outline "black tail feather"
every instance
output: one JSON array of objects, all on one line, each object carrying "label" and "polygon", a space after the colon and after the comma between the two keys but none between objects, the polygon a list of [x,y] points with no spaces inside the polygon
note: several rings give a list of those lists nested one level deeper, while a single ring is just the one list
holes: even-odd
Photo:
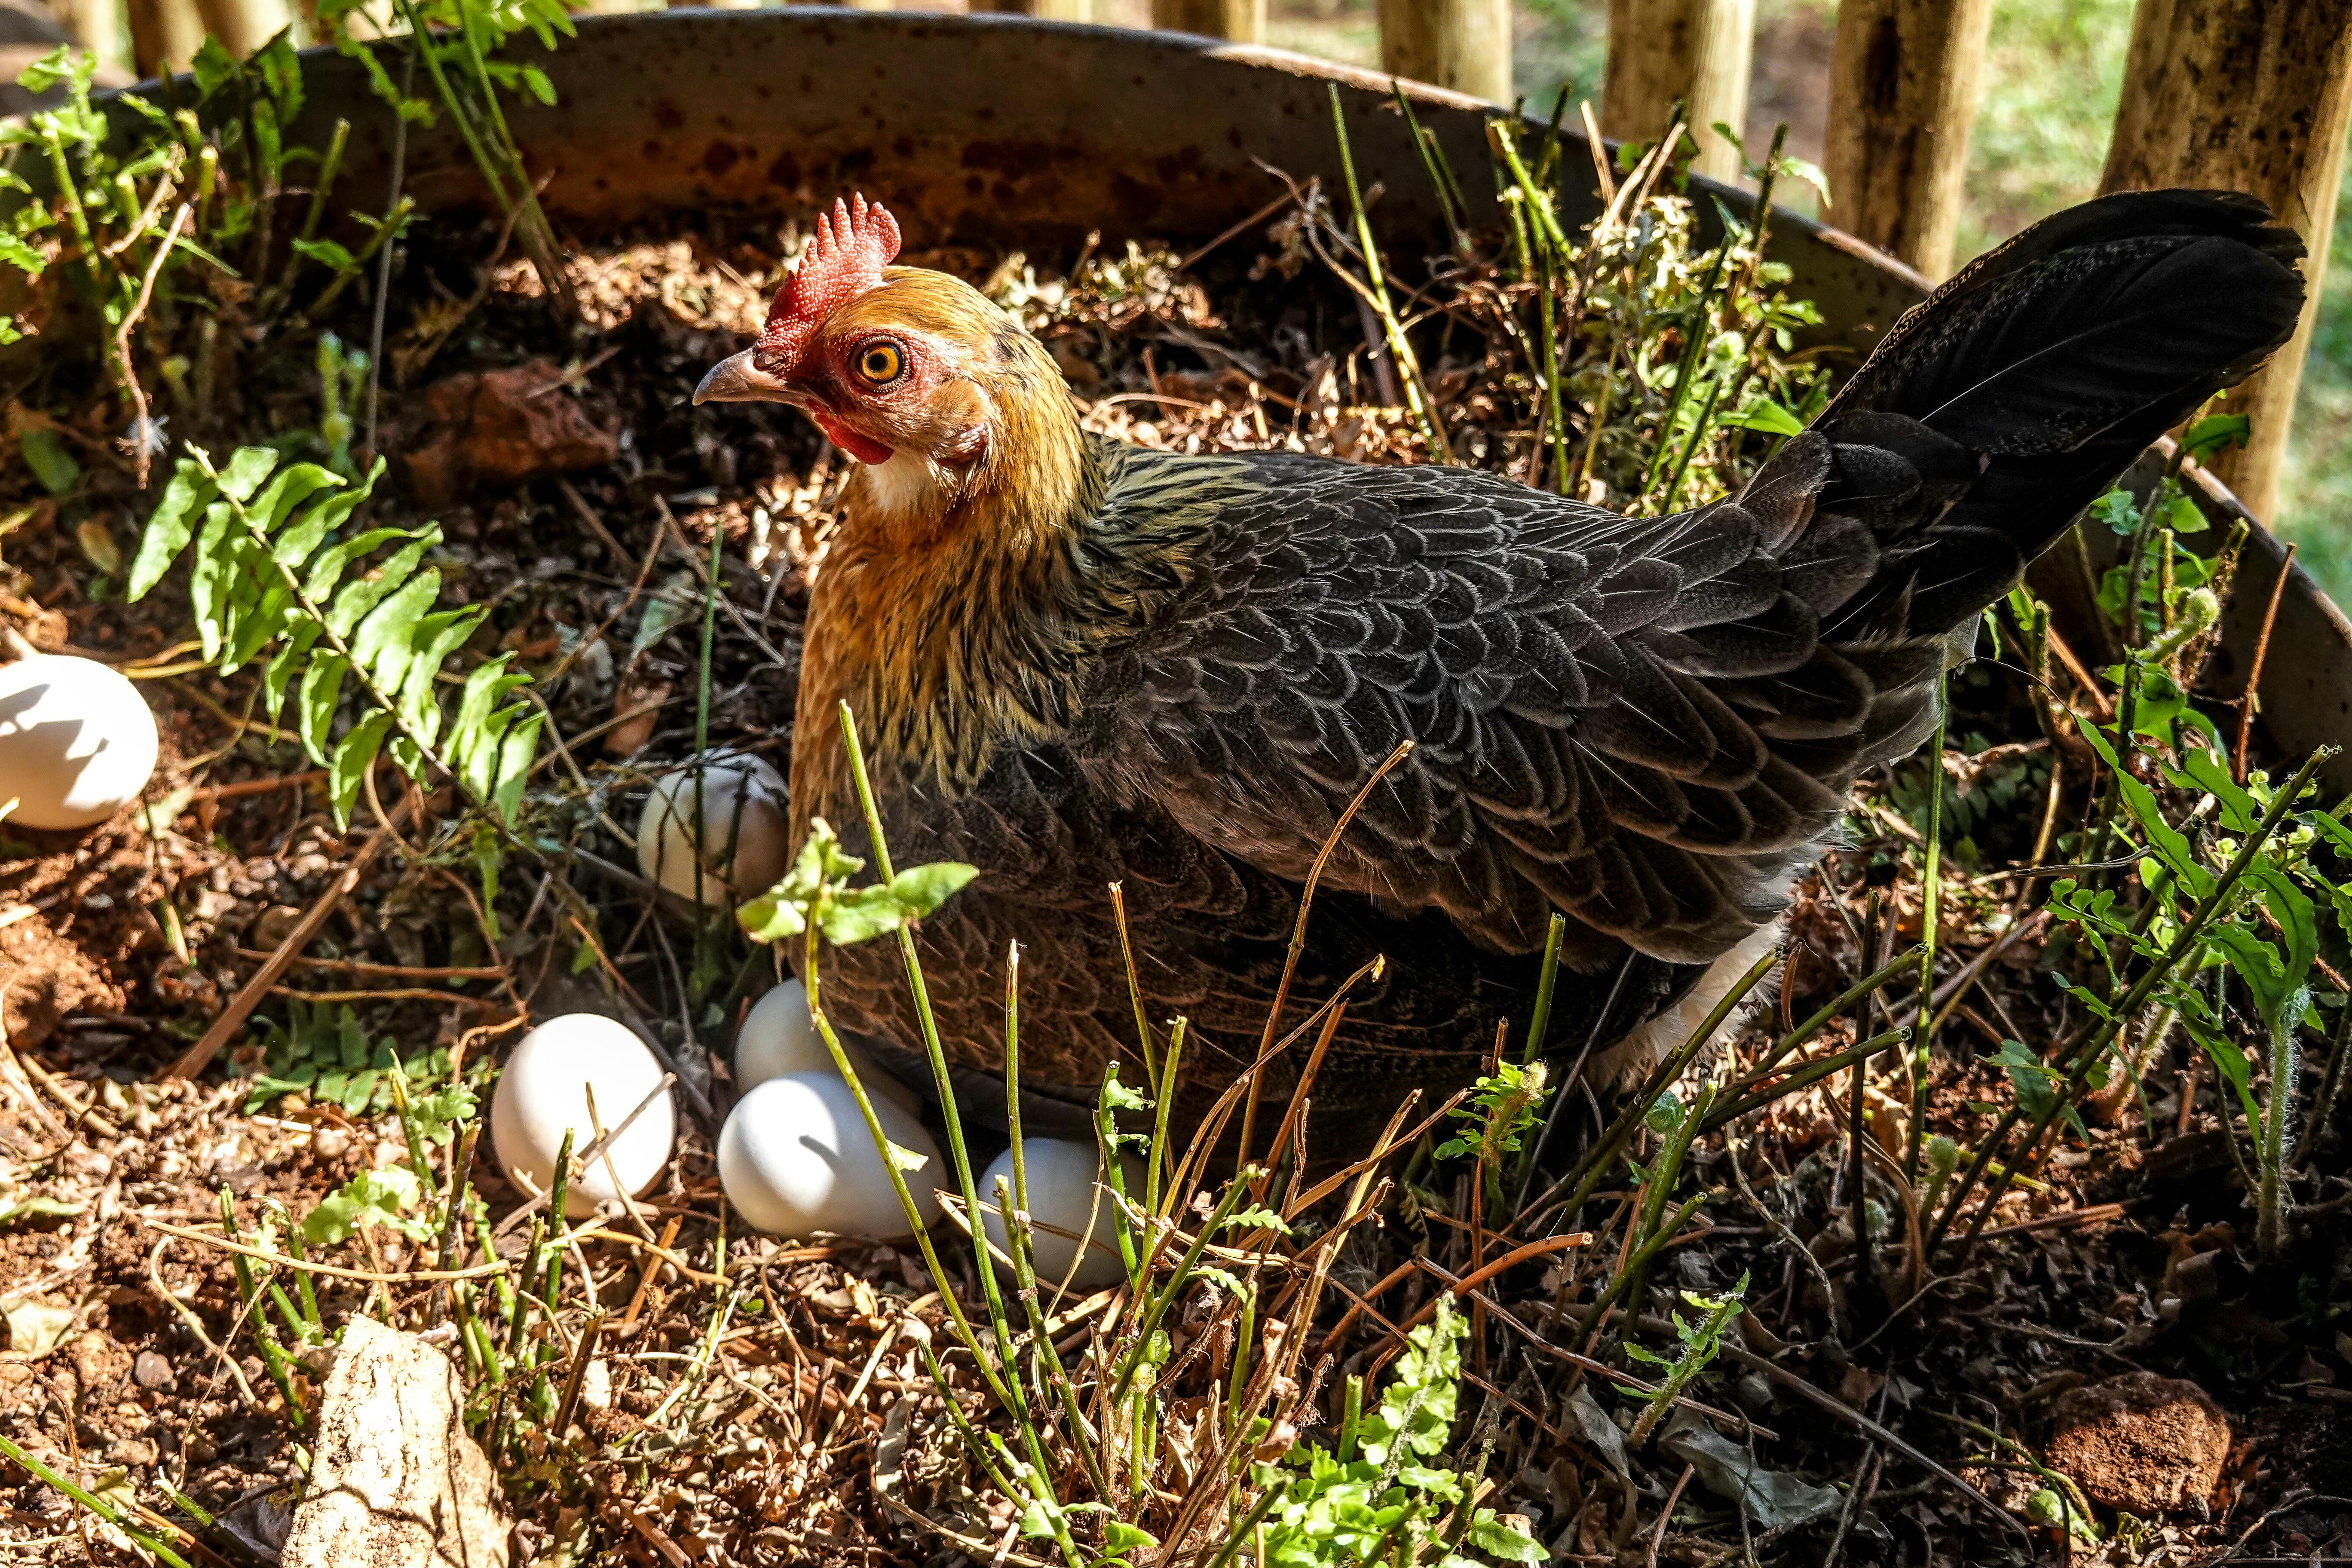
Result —
[{"label": "black tail feather", "polygon": [[[2305,300],[2301,240],[2254,198],[2231,193],[2177,190],[2113,194],[2054,216],[1973,262],[1899,321],[1814,426],[1835,453],[1819,510],[1866,521],[1884,552],[1877,578],[1823,629],[1853,637],[1937,634],[1958,625],[1997,595],[2158,437],[2252,372],[2292,336]],[[1876,476],[1870,452],[1899,456],[1887,479]]]}]

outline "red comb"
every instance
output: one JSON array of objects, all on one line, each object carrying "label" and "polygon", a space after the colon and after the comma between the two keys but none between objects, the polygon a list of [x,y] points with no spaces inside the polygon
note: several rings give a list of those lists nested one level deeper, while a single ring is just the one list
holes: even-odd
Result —
[{"label": "red comb", "polygon": [[837,200],[832,215],[819,216],[815,236],[795,269],[777,292],[757,345],[759,358],[767,368],[787,372],[819,326],[840,305],[880,283],[883,268],[897,256],[902,239],[897,220],[883,207],[855,194],[847,204]]}]

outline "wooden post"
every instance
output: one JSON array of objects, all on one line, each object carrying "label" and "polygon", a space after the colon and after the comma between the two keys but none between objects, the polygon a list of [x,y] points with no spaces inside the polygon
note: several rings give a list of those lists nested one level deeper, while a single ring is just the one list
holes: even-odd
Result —
[{"label": "wooden post", "polygon": [[1179,31],[1242,43],[1263,44],[1265,29],[1265,0],[1151,0],[1151,22],[1154,28]]},{"label": "wooden post", "polygon": [[1602,89],[1601,127],[1609,137],[1649,141],[1664,134],[1675,102],[1686,102],[1688,124],[1702,151],[1693,165],[1699,173],[1727,183],[1741,176],[1739,153],[1711,129],[1719,121],[1744,134],[1755,24],[1755,0],[1610,0],[1607,60]]},{"label": "wooden post", "polygon": [[219,38],[232,55],[244,59],[291,21],[285,0],[196,0],[196,10],[205,31]]},{"label": "wooden post", "polygon": [[1991,0],[1841,0],[1835,37],[1824,161],[1832,203],[1824,217],[1937,281],[1951,270],[1966,159],[1991,12]]},{"label": "wooden post", "polygon": [[124,57],[121,38],[122,8],[108,0],[65,0],[62,16],[67,26],[80,46],[99,58],[102,68],[126,69],[130,63]]},{"label": "wooden post", "polygon": [[971,12],[992,12],[1024,15],[1043,19],[1083,23],[1092,21],[1091,0],[973,0],[967,7]]},{"label": "wooden post", "polygon": [[1381,69],[1391,74],[1454,89],[1506,106],[1513,100],[1511,7],[1508,0],[1379,0]]},{"label": "wooden post", "polygon": [[127,0],[127,15],[135,69],[142,78],[154,78],[169,70],[184,70],[205,37],[205,26],[193,0]]},{"label": "wooden post", "polygon": [[2266,368],[2231,395],[2225,408],[2252,417],[2250,446],[2218,458],[2210,468],[2255,517],[2275,514],[2278,476],[2326,260],[2352,101],[2352,0],[2140,0],[2136,10],[2122,97],[2102,182],[2102,190],[2190,186],[2240,190],[2262,198],[2303,237],[2310,254],[2303,268],[2313,295],[2294,339]]}]

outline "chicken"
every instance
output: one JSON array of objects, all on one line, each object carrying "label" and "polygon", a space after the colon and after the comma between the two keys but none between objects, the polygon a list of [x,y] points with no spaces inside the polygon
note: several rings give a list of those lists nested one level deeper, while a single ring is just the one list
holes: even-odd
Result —
[{"label": "chicken", "polygon": [[[1031,1117],[1081,1126],[1107,1062],[1139,1058],[1108,884],[1121,883],[1148,1015],[1192,1021],[1184,1084],[1195,1108],[1256,1055],[1309,869],[1341,813],[1402,740],[1416,745],[1370,793],[1322,870],[1284,1028],[1366,964],[1315,1089],[1319,1136],[1341,1142],[1414,1086],[1457,1087],[1475,1076],[1503,1020],[1525,1027],[1550,914],[1567,918],[1550,1040],[1623,1069],[1680,1041],[1674,1017],[1721,991],[1772,939],[1795,875],[1817,855],[1862,772],[1913,752],[1936,725],[1939,672],[1967,655],[1979,614],[2151,441],[2288,340],[2303,302],[2299,241],[2252,197],[2170,190],[2111,195],[2051,217],[1970,265],[1899,321],[1809,431],[1787,441],[1738,496],[1664,519],[1629,519],[1465,468],[1362,466],[1290,453],[1175,456],[1088,435],[1047,352],[1013,319],[960,279],[892,263],[900,229],[880,205],[838,205],[776,300],[758,342],[711,369],[695,400],[770,400],[801,409],[860,465],[809,605],[790,781],[794,818],[825,817],[860,854],[867,839],[835,714],[845,700],[858,716],[895,862],[970,860],[982,875],[921,926],[918,944],[961,1096],[1000,1108],[1004,958],[1022,944],[1021,1052]],[[880,942],[827,955],[824,994],[845,1035],[926,1089],[903,966]]]}]

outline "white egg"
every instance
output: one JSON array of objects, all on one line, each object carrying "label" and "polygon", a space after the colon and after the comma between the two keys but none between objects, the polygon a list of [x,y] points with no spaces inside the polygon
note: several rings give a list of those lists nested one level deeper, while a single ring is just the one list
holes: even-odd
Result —
[{"label": "white egg", "polygon": [[[490,1115],[494,1148],[510,1180],[525,1177],[532,1191],[550,1192],[565,1131],[572,1130],[575,1156],[594,1142],[596,1124],[609,1131],[619,1126],[660,1082],[665,1069],[634,1031],[616,1020],[593,1014],[568,1014],[550,1019],[530,1031],[513,1051],[496,1087]],[[674,1142],[676,1118],[673,1091],[665,1089],[568,1186],[566,1215],[582,1218],[625,1193],[633,1196],[653,1183],[668,1165]],[[595,1119],[589,1115],[588,1095],[593,1090]]]},{"label": "white egg", "polygon": [[[1087,1238],[1087,1255],[1071,1279],[1071,1288],[1084,1292],[1104,1289],[1124,1279],[1124,1267],[1118,1247],[1115,1203],[1107,1185],[1096,1195],[1101,1168],[1097,1145],[1092,1142],[1027,1137],[1023,1145],[1034,1268],[1042,1286],[1059,1286],[1077,1253],[1081,1234]],[[1009,1192],[1014,1185],[1011,1148],[993,1160],[977,1182],[988,1238],[1000,1249],[1006,1247],[1006,1234],[998,1205],[997,1182],[1001,1175]],[[1141,1201],[1140,1165],[1130,1157],[1123,1161],[1122,1171],[1130,1200]]]},{"label": "white egg", "polygon": [[[738,1101],[720,1132],[716,1163],[728,1199],[750,1224],[764,1232],[800,1238],[820,1233],[890,1238],[908,1234],[908,1221],[856,1100],[837,1075],[829,1071],[788,1073],[760,1084]],[[876,1114],[888,1140],[923,1158],[926,1163],[903,1174],[926,1227],[939,1215],[933,1187],[943,1179],[936,1145],[919,1120],[887,1100],[872,1099]]]},{"label": "white egg", "polygon": [[157,728],[151,710],[130,680],[106,665],[74,656],[37,655],[0,668],[0,808],[15,798],[14,810],[0,810],[0,822],[37,829],[75,829],[101,823],[138,798],[153,772],[158,754]]},{"label": "white egg", "polygon": [[[692,903],[727,905],[758,897],[783,877],[792,839],[786,781],[763,759],[719,750],[659,777],[646,801],[637,828],[636,855],[641,873],[667,891]],[[700,792],[701,874],[698,879],[695,830],[698,773]]]},{"label": "white egg", "polygon": [[[751,1007],[739,1031],[733,1058],[738,1092],[745,1092],[772,1079],[802,1071],[837,1075],[835,1061],[811,1018],[804,985],[797,978],[785,978]],[[859,1047],[844,1042],[844,1052],[870,1096],[886,1097],[912,1114],[919,1115],[922,1101],[916,1090],[879,1068]]]}]

